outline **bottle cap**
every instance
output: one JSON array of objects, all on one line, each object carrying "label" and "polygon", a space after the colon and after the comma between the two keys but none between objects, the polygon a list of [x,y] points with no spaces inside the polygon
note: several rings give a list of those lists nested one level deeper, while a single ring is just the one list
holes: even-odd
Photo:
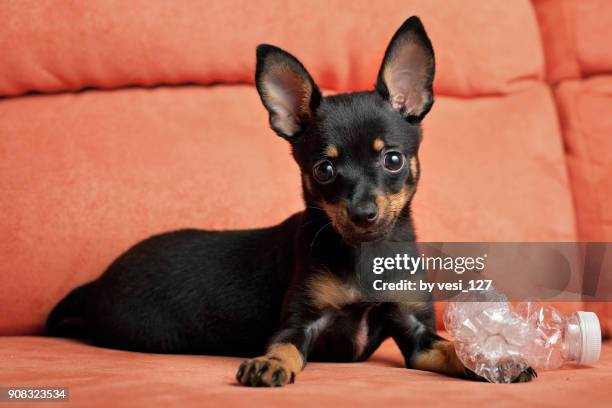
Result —
[{"label": "bottle cap", "polygon": [[581,331],[582,342],[581,352],[578,360],[578,364],[587,365],[597,362],[599,360],[601,348],[601,330],[599,320],[595,313],[591,312],[577,311],[577,315]]}]

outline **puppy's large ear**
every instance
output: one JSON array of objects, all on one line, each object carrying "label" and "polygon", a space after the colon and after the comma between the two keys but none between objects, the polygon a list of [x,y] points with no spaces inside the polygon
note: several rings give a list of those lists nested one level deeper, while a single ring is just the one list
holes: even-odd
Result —
[{"label": "puppy's large ear", "polygon": [[420,121],[429,111],[433,103],[433,92],[432,85],[435,72],[435,62],[433,49],[431,43],[419,18],[413,15],[400,27],[393,37],[387,49],[377,78],[376,91],[391,103],[393,109],[399,112],[408,120],[412,122]]},{"label": "puppy's large ear", "polygon": [[270,126],[276,133],[290,141],[296,140],[313,120],[315,110],[321,101],[321,93],[309,74],[304,67],[296,58],[279,48],[265,44],[257,46],[256,86],[262,101],[269,113]]}]

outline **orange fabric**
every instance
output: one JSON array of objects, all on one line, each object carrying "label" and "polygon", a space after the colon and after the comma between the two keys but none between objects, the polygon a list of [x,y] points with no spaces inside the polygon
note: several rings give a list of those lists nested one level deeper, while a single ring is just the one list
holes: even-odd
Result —
[{"label": "orange fabric", "polygon": [[569,173],[571,179],[578,222],[578,239],[586,241],[612,241],[612,182],[612,158],[610,154],[612,148],[612,76],[605,76],[582,81],[565,81],[557,87],[556,94],[560,118],[563,127]]},{"label": "orange fabric", "polygon": [[[598,316],[602,332],[602,338],[606,339],[610,339],[612,336],[612,302],[585,302],[585,306],[584,309],[590,311],[595,312]],[[607,279],[611,279],[608,276]]]},{"label": "orange fabric", "polygon": [[534,6],[539,23],[545,57],[545,63],[547,78],[550,82],[556,82],[561,79],[566,78],[576,78],[581,76],[581,69],[578,61],[576,57],[576,50],[574,26],[574,16],[570,10],[571,3],[564,0],[533,0]]},{"label": "orange fabric", "polygon": [[[612,131],[612,53],[608,45],[612,34],[612,8],[608,0],[533,0],[540,28],[546,60],[547,80],[557,84],[555,92],[566,152],[566,159],[570,177],[576,214],[578,239],[582,241],[612,241],[612,185],[609,181],[612,174],[612,141],[609,137]],[[609,336],[612,329],[612,303],[600,303],[586,302],[585,308],[598,313],[605,336]],[[606,76],[590,78],[588,77],[605,73]],[[582,82],[578,78],[587,78]]]},{"label": "orange fabric", "polygon": [[2,284],[0,288],[0,334],[29,333],[40,330],[49,310],[71,287],[98,276],[110,262],[131,245],[149,235],[172,229],[190,227],[241,228],[271,225],[302,209],[298,172],[286,142],[268,130],[266,114],[253,87],[221,87],[208,89],[185,87],[150,90],[132,89],[123,91],[37,96],[0,101],[0,214],[0,249]]},{"label": "orange fabric", "polygon": [[546,61],[546,70],[548,79],[553,83],[565,79],[576,78],[612,72],[612,55],[609,45],[612,34],[612,9],[608,0],[533,0],[540,27]]},{"label": "orange fabric", "polygon": [[414,215],[419,241],[571,241],[575,239],[574,219],[559,130],[552,98],[547,86],[539,84],[509,96],[470,99],[438,98],[430,115],[424,122],[424,136],[421,151],[421,180],[414,201]]},{"label": "orange fabric", "polygon": [[72,407],[145,407],[158,406],[181,407],[229,407],[258,406],[327,407],[349,406],[354,408],[377,406],[386,407],[435,406],[472,407],[501,406],[572,406],[609,407],[609,388],[612,381],[612,342],[604,343],[600,362],[592,368],[577,368],[572,366],[558,370],[539,372],[539,377],[530,383],[513,385],[472,382],[421,371],[404,369],[400,352],[391,341],[386,341],[367,363],[310,363],[298,377],[295,384],[275,389],[248,388],[235,386],[234,375],[242,359],[225,357],[145,354],[97,348],[71,340],[34,337],[0,337],[0,383],[4,386],[62,386],[70,388],[70,400],[64,405]]},{"label": "orange fabric", "polygon": [[[0,289],[3,311],[0,315],[0,334],[38,333],[51,306],[74,286],[98,276],[119,253],[150,234],[181,227],[232,228],[271,225],[302,208],[298,171],[290,156],[288,145],[268,129],[266,114],[252,86],[218,87],[210,88],[186,87],[117,90],[7,99],[0,102],[0,185],[4,186],[0,201],[0,232],[3,284]],[[467,101],[440,97],[425,124],[425,137],[421,156],[423,180],[415,199],[415,215],[419,239],[426,241],[463,240],[546,240],[571,241],[575,239],[573,213],[550,94],[542,84],[512,95]]]},{"label": "orange fabric", "polygon": [[[612,137],[612,76],[603,76],[586,80],[564,81],[557,87],[556,94],[560,118],[564,131],[567,159],[578,223],[578,238],[582,241],[612,242],[612,164]],[[612,329],[612,303],[587,303],[587,308],[598,313],[605,334],[610,336]],[[601,276],[601,279],[610,279],[608,271]]]},{"label": "orange fabric", "polygon": [[[228,86],[252,82],[256,43],[269,42],[286,48],[301,59],[322,87],[336,91],[371,89],[385,47],[394,30],[411,14],[421,15],[433,42],[437,56],[436,104],[426,121],[421,161],[423,179],[413,208],[420,240],[572,241],[576,239],[575,204],[579,238],[610,241],[610,163],[610,78],[563,82],[556,90],[573,192],[572,204],[557,118],[549,89],[542,83],[545,47],[547,77],[551,82],[612,71],[609,46],[612,7],[605,1],[534,0],[540,27],[528,0],[467,0],[459,2],[440,0],[325,1],[321,0],[244,2],[239,0],[162,2],[109,0],[102,2],[27,0],[0,5],[0,96],[13,96],[32,91],[61,93],[0,99],[0,276],[0,335],[40,333],[49,308],[74,286],[97,276],[121,251],[150,234],[181,227],[240,228],[275,224],[302,207],[297,169],[291,159],[288,146],[267,128],[267,117],[252,86]],[[389,340],[366,364],[310,364],[295,385],[280,390],[248,389],[232,386],[239,359],[207,356],[177,356],[131,353],[91,347],[75,341],[34,337],[0,337],[0,386],[70,386],[72,406],[229,406],[290,404],[296,406],[413,406],[449,405],[459,406],[514,405],[561,405],[580,401],[587,406],[603,405],[612,379],[612,343],[604,344],[601,362],[591,369],[567,369],[541,373],[535,383],[512,386],[473,383],[403,368],[401,355]],[[60,94],[69,89],[223,83],[216,87],[166,86]],[[612,314],[611,304],[589,304],[606,324]],[[584,305],[565,303],[556,306],[568,313]]]},{"label": "orange fabric", "polygon": [[449,2],[445,0],[380,0],[373,4],[370,0],[341,1],[312,0],[304,1],[271,0],[252,2],[238,0],[161,2],[112,0],[100,2],[30,0],[3,3],[0,9],[0,48],[3,54],[0,69],[0,95],[15,95],[30,91],[56,92],[87,87],[114,88],[129,85],[147,85],[187,83],[252,82],[255,59],[255,46],[262,42],[272,43],[296,53],[323,88],[339,90],[371,89],[385,48],[395,30],[412,14],[421,15],[434,44],[438,66],[435,85],[438,93],[462,96],[493,94],[510,91],[522,86],[522,80],[540,78],[543,73],[543,59],[536,20],[528,0],[502,0]]}]

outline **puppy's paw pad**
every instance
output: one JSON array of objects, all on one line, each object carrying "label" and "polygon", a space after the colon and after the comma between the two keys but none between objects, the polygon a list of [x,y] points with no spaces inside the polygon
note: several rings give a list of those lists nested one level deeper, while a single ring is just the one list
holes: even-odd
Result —
[{"label": "puppy's paw pad", "polygon": [[236,379],[238,383],[246,386],[263,387],[279,387],[295,381],[295,373],[289,370],[280,360],[264,356],[244,361],[241,365],[236,375]]}]

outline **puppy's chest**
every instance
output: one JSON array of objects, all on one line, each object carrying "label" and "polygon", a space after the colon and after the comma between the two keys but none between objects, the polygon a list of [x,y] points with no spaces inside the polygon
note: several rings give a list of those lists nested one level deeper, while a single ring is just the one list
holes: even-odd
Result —
[{"label": "puppy's chest", "polygon": [[372,311],[376,306],[369,303],[355,303],[346,305],[339,309],[326,309],[317,322],[319,331],[313,352],[316,358],[339,361],[357,361],[366,358],[365,353],[371,340],[370,334],[374,327],[383,322],[374,322],[369,318]]},{"label": "puppy's chest", "polygon": [[309,301],[316,308],[320,310],[339,310],[348,306],[360,303],[364,301],[363,292],[357,283],[355,282],[342,279],[330,272],[324,272],[313,276],[308,279],[306,285]]},{"label": "puppy's chest", "polygon": [[321,311],[321,316],[316,323],[319,336],[314,352],[322,357],[329,356],[335,359],[352,361],[361,359],[369,341],[369,334],[373,323],[369,318],[371,310],[376,306],[372,303],[366,302],[361,290],[357,284],[344,281],[331,274],[322,274],[312,278],[309,282],[309,299],[316,308]]}]

